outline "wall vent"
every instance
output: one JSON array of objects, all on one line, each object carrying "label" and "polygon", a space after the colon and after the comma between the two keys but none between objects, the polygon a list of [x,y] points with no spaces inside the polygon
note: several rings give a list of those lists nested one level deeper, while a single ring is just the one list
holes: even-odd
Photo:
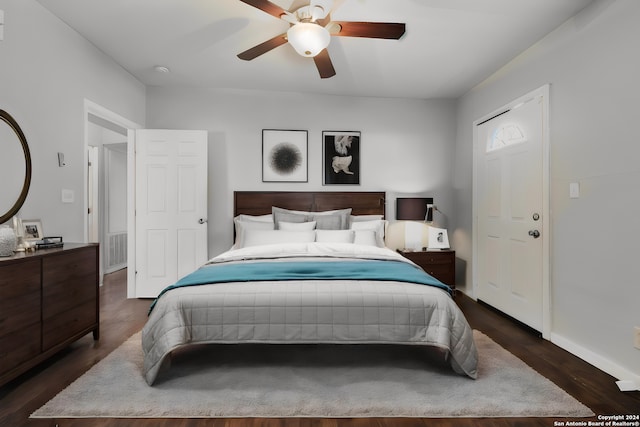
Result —
[{"label": "wall vent", "polygon": [[106,249],[106,271],[107,273],[127,267],[127,232],[123,233],[109,234],[107,239],[108,243],[108,247]]}]

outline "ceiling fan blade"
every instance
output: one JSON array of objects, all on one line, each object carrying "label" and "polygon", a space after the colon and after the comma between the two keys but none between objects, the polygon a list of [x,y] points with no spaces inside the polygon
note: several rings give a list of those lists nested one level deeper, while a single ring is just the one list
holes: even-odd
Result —
[{"label": "ceiling fan blade", "polygon": [[386,39],[399,39],[405,32],[405,23],[390,23],[368,22],[356,22],[334,21],[329,24],[333,27],[338,25],[340,29],[332,31],[332,35],[340,36],[355,37],[377,38]]},{"label": "ceiling fan blade", "polygon": [[254,59],[259,56],[275,48],[287,43],[286,33],[284,33],[255,46],[237,55],[241,59],[248,61]]},{"label": "ceiling fan blade", "polygon": [[321,78],[329,78],[337,74],[336,73],[331,60],[328,52],[326,48],[313,58]]},{"label": "ceiling fan blade", "polygon": [[239,0],[245,3],[259,9],[277,18],[279,18],[283,15],[289,14],[289,12],[280,7],[273,3],[267,0]]}]

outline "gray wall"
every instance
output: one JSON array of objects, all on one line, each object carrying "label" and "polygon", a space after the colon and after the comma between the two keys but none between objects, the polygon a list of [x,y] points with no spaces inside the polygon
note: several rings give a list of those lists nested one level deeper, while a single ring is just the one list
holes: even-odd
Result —
[{"label": "gray wall", "polygon": [[[232,199],[234,190],[314,190],[387,191],[387,215],[392,220],[395,216],[395,196],[409,194],[432,195],[441,211],[450,214],[453,210],[451,196],[451,175],[455,134],[455,103],[450,100],[413,100],[310,95],[304,94],[246,91],[210,91],[149,87],[147,95],[147,127],[152,128],[203,129],[208,131],[209,143],[209,253],[214,256],[232,245]],[[295,129],[308,130],[309,183],[262,183],[262,129]],[[361,132],[361,186],[322,186],[322,166],[321,136],[323,130],[352,130]]]},{"label": "gray wall", "polygon": [[[0,0],[0,9],[5,11],[4,40],[0,42],[0,108],[10,113],[20,125],[29,143],[33,165],[31,188],[20,215],[24,219],[41,219],[45,234],[63,236],[66,241],[84,241],[84,188],[85,184],[84,149],[84,104],[85,98],[138,123],[144,123],[145,111],[145,87],[137,80],[34,0]],[[61,189],[74,190],[76,202],[68,204],[61,203]],[[58,168],[57,152],[64,152],[67,166]]]},{"label": "gray wall", "polygon": [[[640,143],[637,126],[640,115],[640,56],[638,52],[640,36],[640,2],[633,0],[597,1],[461,98],[458,103],[454,185],[456,211],[454,243],[458,256],[468,261],[463,287],[472,292],[471,276],[473,121],[538,87],[550,82],[550,143],[551,279],[552,340],[616,375],[640,377],[640,350],[633,348],[633,326],[640,326],[640,287],[638,283],[640,272],[638,237],[640,233],[640,192],[637,187],[640,180]],[[581,198],[569,199],[569,182],[580,182]]]}]

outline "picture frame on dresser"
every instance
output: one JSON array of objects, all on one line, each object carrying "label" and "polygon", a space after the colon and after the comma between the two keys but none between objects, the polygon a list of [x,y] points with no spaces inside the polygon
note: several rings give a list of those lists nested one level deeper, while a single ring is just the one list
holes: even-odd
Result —
[{"label": "picture frame on dresser", "polygon": [[323,185],[360,185],[360,163],[361,133],[358,131],[322,131],[323,157]]},{"label": "picture frame on dresser", "polygon": [[32,219],[28,220],[22,220],[22,224],[24,239],[28,241],[32,241],[41,240],[44,236],[42,223],[40,219]]},{"label": "picture frame on dresser", "polygon": [[308,130],[292,130],[262,129],[262,182],[308,182]]}]

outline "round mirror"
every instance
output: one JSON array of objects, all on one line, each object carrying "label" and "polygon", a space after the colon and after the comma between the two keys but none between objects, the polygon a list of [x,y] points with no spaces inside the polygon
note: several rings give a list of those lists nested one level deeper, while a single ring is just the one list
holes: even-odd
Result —
[{"label": "round mirror", "polygon": [[26,138],[16,121],[5,110],[0,110],[0,151],[2,155],[0,159],[0,224],[4,223],[17,213],[26,199],[31,179],[31,158]]}]

